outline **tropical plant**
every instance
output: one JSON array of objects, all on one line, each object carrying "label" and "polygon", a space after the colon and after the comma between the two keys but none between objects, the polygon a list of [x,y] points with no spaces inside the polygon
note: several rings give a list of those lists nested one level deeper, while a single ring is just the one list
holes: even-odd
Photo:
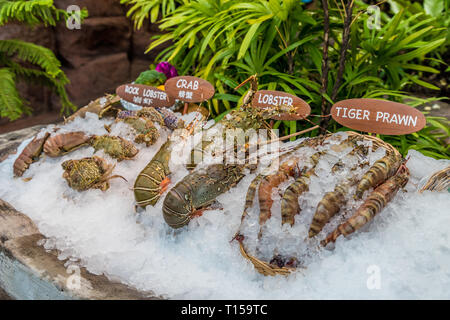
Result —
[{"label": "tropical plant", "polygon": [[[165,42],[170,44],[156,59],[168,61],[177,66],[181,74],[197,75],[214,83],[217,91],[210,107],[212,114],[217,117],[237,106],[245,90],[241,88],[236,94],[232,88],[252,74],[258,74],[261,89],[281,90],[299,95],[311,105],[313,114],[322,116],[312,117],[307,121],[276,122],[274,127],[290,133],[302,130],[314,123],[320,123],[333,132],[341,127],[333,121],[328,123],[329,109],[334,102],[350,98],[383,98],[406,103],[415,106],[431,100],[416,97],[407,92],[413,83],[433,90],[440,89],[425,80],[425,76],[440,71],[435,67],[444,64],[437,52],[444,52],[448,42],[447,17],[442,17],[449,9],[429,8],[431,4],[417,6],[406,1],[389,1],[398,5],[380,13],[381,28],[372,28],[369,22],[370,17],[366,12],[368,5],[361,1],[322,1],[323,6],[319,9],[310,9],[299,1],[291,0],[191,0],[180,3],[160,21],[160,27],[165,33],[155,37],[148,48],[149,52]],[[384,136],[383,138],[398,145],[403,144],[402,150],[406,152],[409,147],[424,150],[423,145],[429,142],[426,149],[435,156],[449,157],[449,152],[438,135],[434,134],[436,128],[442,127],[442,119],[432,119],[423,131],[400,141],[396,137]],[[326,33],[329,42],[323,41]],[[138,2],[148,2],[148,0],[134,0]]]},{"label": "tropical plant", "polygon": [[140,29],[146,19],[150,19],[150,23],[155,23],[158,19],[161,14],[163,18],[176,9],[176,4],[183,3],[183,1],[171,0],[120,0],[120,3],[130,7],[127,13],[127,17],[131,17],[134,22],[135,28]]},{"label": "tropical plant", "polygon": [[[61,64],[52,51],[44,47],[29,42],[13,39],[11,40],[0,40],[0,88],[0,117],[6,117],[11,120],[15,120],[25,113],[30,113],[31,109],[28,104],[20,95],[16,86],[16,80],[21,79],[50,87],[60,98],[63,112],[77,109],[69,100],[65,88],[69,81],[61,69]],[[70,17],[66,11],[55,8],[52,0],[34,0],[24,1],[20,0],[14,1],[0,0],[0,25],[13,22],[17,22],[31,26],[42,24],[46,26],[55,26],[58,21]],[[87,13],[84,9],[81,17],[86,17]]]}]

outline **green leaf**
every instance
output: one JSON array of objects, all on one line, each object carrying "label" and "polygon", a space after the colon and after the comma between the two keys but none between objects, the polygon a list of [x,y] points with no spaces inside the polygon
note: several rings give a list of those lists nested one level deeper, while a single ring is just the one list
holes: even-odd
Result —
[{"label": "green leaf", "polygon": [[214,95],[214,99],[225,100],[235,102],[237,103],[239,101],[240,97],[236,95],[228,94],[223,94],[219,93]]},{"label": "green leaf", "polygon": [[421,80],[414,76],[407,75],[408,79],[409,79],[413,82],[421,86],[431,89],[436,90],[440,90],[440,88],[427,82]]},{"label": "green leaf", "polygon": [[246,52],[251,42],[258,31],[258,29],[261,24],[260,22],[258,23],[252,24],[248,32],[242,42],[241,46],[239,50],[238,56],[237,58],[238,60],[242,58]]},{"label": "green leaf", "polygon": [[440,71],[434,68],[426,66],[414,64],[401,64],[400,66],[406,69],[410,69],[414,70],[428,72],[437,74],[441,72]]},{"label": "green leaf", "polygon": [[165,83],[166,79],[167,79],[164,73],[159,72],[155,70],[149,70],[142,72],[135,81],[136,84],[141,84],[153,86],[158,86]]},{"label": "green leaf", "polygon": [[446,2],[446,0],[424,0],[423,5],[424,9],[427,14],[432,16],[435,17],[439,17],[442,13],[444,10],[444,2]]},{"label": "green leaf", "polygon": [[[27,24],[32,26],[40,24],[55,26],[57,21],[61,20],[62,17],[65,21],[69,18],[69,14],[66,10],[57,9],[53,4],[53,0],[16,0],[14,1],[0,0],[0,25],[15,21]],[[86,15],[86,9],[82,14],[81,19]]]},{"label": "green leaf", "polygon": [[407,53],[397,56],[392,59],[395,61],[407,61],[413,59],[413,58],[422,57],[429,52],[437,48],[442,45],[445,41],[445,37],[431,42],[417,49]]},{"label": "green leaf", "polygon": [[26,110],[23,100],[20,97],[15,85],[15,76],[13,72],[8,68],[0,68],[0,87],[2,88],[0,91],[0,117],[4,118],[5,117],[9,118],[12,121],[18,119]]},{"label": "green leaf", "polygon": [[53,53],[52,51],[44,47],[36,45],[35,44],[19,40],[0,40],[0,52],[1,52],[8,56],[12,56],[17,54],[17,57],[22,60],[36,65],[44,69],[46,73],[55,78],[62,74],[61,65],[59,61]]}]

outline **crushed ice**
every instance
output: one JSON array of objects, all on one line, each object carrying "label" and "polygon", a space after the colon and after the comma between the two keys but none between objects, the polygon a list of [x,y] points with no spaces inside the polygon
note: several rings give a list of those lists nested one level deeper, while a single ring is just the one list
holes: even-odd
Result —
[{"label": "crushed ice", "polygon": [[[43,246],[48,249],[56,248],[60,250],[60,259],[70,258],[70,263],[77,261],[90,271],[167,298],[228,299],[341,299],[450,298],[450,198],[448,193],[416,192],[418,186],[433,173],[449,165],[450,161],[439,161],[426,157],[414,150],[410,151],[408,165],[411,172],[411,179],[407,186],[373,221],[364,231],[355,233],[350,239],[339,238],[334,250],[310,250],[308,267],[285,277],[264,277],[255,271],[252,264],[242,257],[236,241],[230,242],[240,224],[246,191],[256,174],[248,174],[237,186],[218,198],[222,208],[207,211],[184,228],[175,232],[166,225],[161,213],[162,201],[140,213],[135,212],[132,188],[135,178],[166,140],[169,132],[162,128],[160,138],[154,146],[148,148],[139,144],[140,152],[134,160],[118,162],[100,152],[109,162],[117,164],[114,173],[124,176],[128,181],[112,180],[109,191],[91,190],[79,193],[69,188],[62,176],[61,164],[64,160],[93,156],[94,148],[85,147],[58,158],[43,157],[25,172],[24,177],[33,177],[28,183],[12,176],[13,163],[30,139],[22,143],[16,155],[12,155],[0,164],[0,198],[10,203],[18,210],[30,216],[48,239]],[[267,222],[287,236],[283,240],[272,242],[267,238],[267,252],[273,246],[290,253],[293,249],[309,249],[303,240],[309,225],[308,217],[320,198],[313,193],[332,189],[336,183],[331,175],[327,181],[320,179],[312,179],[309,193],[300,201],[305,207],[293,228],[285,225],[282,229],[275,215]],[[78,118],[66,125],[60,126],[58,132],[83,131],[89,134],[106,134],[105,124],[111,125],[112,134],[131,139],[132,133],[127,125],[99,119],[88,112],[86,119]],[[180,169],[172,179],[173,185],[187,173]],[[379,277],[379,286],[375,287],[368,285],[373,276]],[[370,164],[383,155],[380,150],[370,156]],[[320,167],[325,172],[331,167],[321,160]],[[40,133],[53,132],[56,126],[49,126]],[[252,213],[257,217],[258,207],[256,200]],[[279,202],[275,201],[274,212],[279,210]],[[258,227],[257,223],[248,227]]]}]

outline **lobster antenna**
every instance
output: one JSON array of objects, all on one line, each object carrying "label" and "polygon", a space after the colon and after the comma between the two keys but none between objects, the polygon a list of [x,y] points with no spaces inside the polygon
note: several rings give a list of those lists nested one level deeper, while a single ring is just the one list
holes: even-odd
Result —
[{"label": "lobster antenna", "polygon": [[240,88],[244,85],[251,81],[251,87],[255,92],[257,89],[257,74],[254,74],[245,80],[240,84],[234,88],[234,90],[238,90]]}]

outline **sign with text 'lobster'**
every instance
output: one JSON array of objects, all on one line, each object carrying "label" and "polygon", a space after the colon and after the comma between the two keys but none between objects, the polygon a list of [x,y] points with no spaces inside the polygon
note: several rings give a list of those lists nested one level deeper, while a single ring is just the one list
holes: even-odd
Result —
[{"label": "sign with text 'lobster'", "polygon": [[256,107],[265,108],[284,105],[289,107],[293,106],[296,110],[296,113],[292,114],[283,114],[279,116],[273,117],[273,119],[278,120],[297,120],[305,118],[310,114],[311,110],[310,105],[300,98],[293,95],[285,92],[265,90],[260,90],[256,92],[252,101],[252,106]]},{"label": "sign with text 'lobster'", "polygon": [[209,99],[213,97],[215,90],[212,84],[205,80],[197,77],[191,76],[179,76],[168,79],[165,84],[165,91],[172,97],[180,100],[186,102],[202,102]]},{"label": "sign with text 'lobster'", "polygon": [[124,84],[126,85],[119,86],[116,90],[117,95],[121,98],[131,103],[143,106],[160,107],[165,107],[170,106],[174,104],[174,100],[169,97],[167,93],[154,87],[140,84]]},{"label": "sign with text 'lobster'", "polygon": [[425,116],[421,112],[410,106],[399,103],[378,99],[349,99],[338,102],[332,107],[331,112],[332,118],[342,125],[357,130],[372,133],[391,135],[400,135],[407,134],[419,131],[425,126],[426,122]]}]

